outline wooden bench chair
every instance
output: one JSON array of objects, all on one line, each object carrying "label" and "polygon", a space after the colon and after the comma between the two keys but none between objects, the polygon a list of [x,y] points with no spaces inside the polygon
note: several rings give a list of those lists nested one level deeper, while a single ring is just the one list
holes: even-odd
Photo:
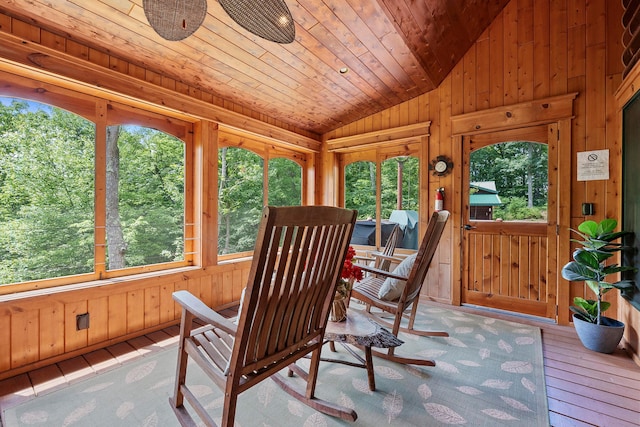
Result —
[{"label": "wooden bench chair", "polygon": [[[361,266],[363,270],[373,273],[354,285],[351,293],[351,297],[362,302],[366,305],[365,313],[372,317],[378,322],[390,328],[392,333],[397,336],[400,331],[406,332],[423,336],[449,336],[447,332],[416,330],[414,324],[420,293],[427,274],[428,269],[436,250],[449,216],[448,210],[433,213],[419,248],[415,256],[415,260],[407,276],[401,276],[396,273],[370,267],[365,265]],[[398,299],[389,301],[379,298],[379,292],[387,278],[397,279],[405,282],[404,288]],[[374,351],[374,355],[401,363],[405,363],[428,366],[436,365],[432,360],[399,356],[395,354],[395,348],[391,348],[385,353]],[[405,312],[410,309],[410,314]],[[378,309],[372,311],[372,307]],[[408,323],[404,326],[403,321]]]},{"label": "wooden bench chair", "polygon": [[[314,396],[323,339],[336,286],[355,223],[357,211],[323,206],[301,207],[268,207],[264,209],[244,298],[236,324],[223,317],[187,291],[174,292],[173,297],[182,307],[178,362],[174,395],[169,401],[182,426],[195,426],[196,422],[184,404],[186,400],[206,426],[215,426],[214,420],[185,382],[188,358],[197,363],[225,395],[220,424],[224,427],[233,427],[238,395],[267,378],[271,378],[289,394],[318,411],[354,422],[357,416],[354,411],[320,399]],[[306,390],[300,390],[294,386],[294,381],[277,372],[288,367],[299,374],[306,382]],[[311,355],[308,372],[303,371],[294,362],[307,355]]]}]

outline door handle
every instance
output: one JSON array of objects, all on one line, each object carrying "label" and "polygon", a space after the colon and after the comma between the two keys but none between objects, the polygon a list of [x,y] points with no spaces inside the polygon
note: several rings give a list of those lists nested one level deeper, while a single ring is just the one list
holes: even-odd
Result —
[{"label": "door handle", "polygon": [[469,224],[465,224],[464,227],[465,230],[469,230],[477,228],[476,227]]}]

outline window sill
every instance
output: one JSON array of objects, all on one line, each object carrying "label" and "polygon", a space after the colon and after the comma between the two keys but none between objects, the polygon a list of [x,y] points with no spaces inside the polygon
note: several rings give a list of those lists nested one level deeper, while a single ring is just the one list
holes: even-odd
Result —
[{"label": "window sill", "polygon": [[137,281],[151,277],[155,278],[191,272],[201,270],[200,266],[190,266],[164,270],[144,273],[112,278],[82,282],[78,283],[55,286],[41,289],[36,289],[12,293],[4,295],[0,295],[0,303],[12,301],[17,301],[30,298],[88,289],[100,287]]}]

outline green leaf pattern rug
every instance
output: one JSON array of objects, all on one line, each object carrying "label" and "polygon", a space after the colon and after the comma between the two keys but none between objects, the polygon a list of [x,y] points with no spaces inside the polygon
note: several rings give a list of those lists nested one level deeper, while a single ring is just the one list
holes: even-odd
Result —
[{"label": "green leaf pattern rug", "polygon": [[[535,327],[424,305],[419,310],[416,328],[449,331],[450,337],[422,337],[406,334],[399,336],[405,343],[397,349],[397,353],[419,355],[436,360],[436,367],[421,367],[397,364],[374,357],[376,392],[369,391],[365,369],[322,361],[316,395],[320,397],[354,409],[359,416],[355,423],[339,420],[317,412],[289,396],[268,380],[242,394],[238,402],[237,427],[259,427],[392,426],[446,426],[457,425],[480,426],[549,426],[548,411],[544,377],[540,330]],[[97,375],[4,411],[4,427],[27,426],[178,426],[167,400],[173,389],[177,349],[157,351],[108,372]],[[223,402],[222,393],[206,379],[194,364],[188,374],[191,381],[197,384],[196,391],[215,418],[219,419]],[[330,356],[352,360],[347,352],[338,345],[338,351]],[[322,354],[331,353],[327,345]]]}]

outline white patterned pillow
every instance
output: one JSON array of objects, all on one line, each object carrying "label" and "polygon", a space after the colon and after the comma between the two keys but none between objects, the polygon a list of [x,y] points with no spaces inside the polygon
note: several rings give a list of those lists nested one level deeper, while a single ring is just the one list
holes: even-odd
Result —
[{"label": "white patterned pillow", "polygon": [[[406,284],[405,280],[394,279],[389,277],[383,283],[378,293],[378,297],[383,300],[388,301],[397,300],[401,295]],[[416,258],[417,253],[414,253],[403,260],[392,272],[393,273],[400,276],[407,277],[412,268]]]}]

